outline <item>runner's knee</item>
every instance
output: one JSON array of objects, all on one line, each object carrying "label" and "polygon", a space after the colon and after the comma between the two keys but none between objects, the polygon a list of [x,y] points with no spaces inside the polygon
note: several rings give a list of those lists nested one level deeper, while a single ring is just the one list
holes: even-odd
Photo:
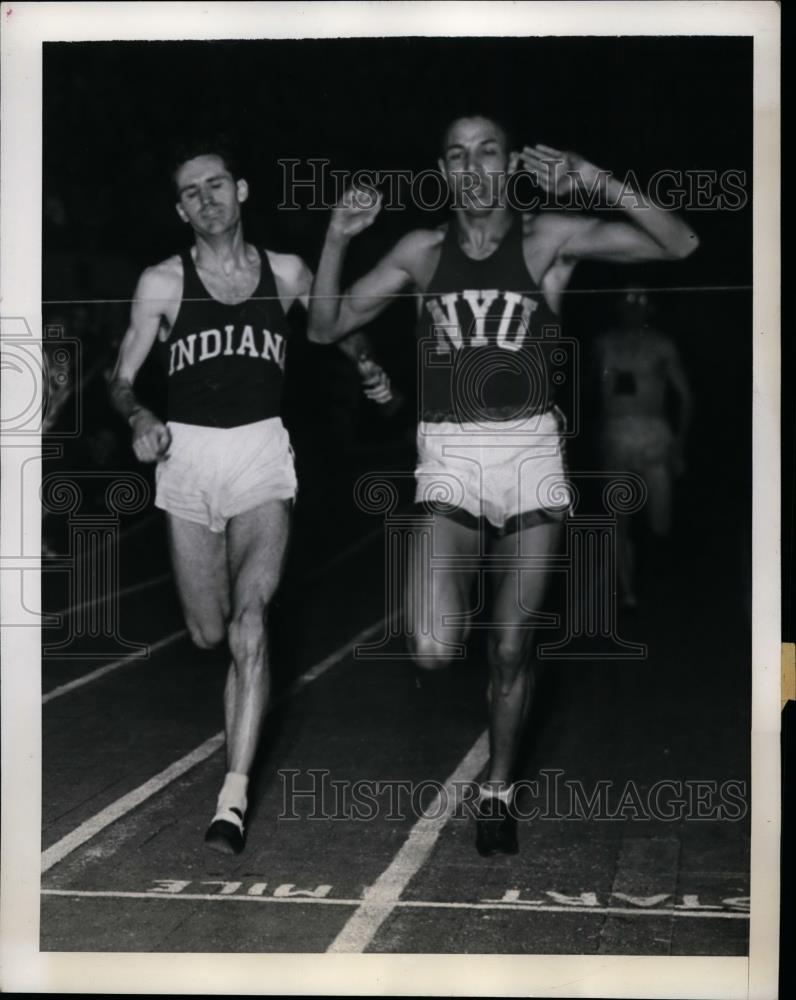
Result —
[{"label": "runner's knee", "polygon": [[507,635],[501,635],[488,639],[488,655],[490,667],[493,673],[497,678],[500,685],[512,686],[521,670],[529,670],[529,660],[527,643],[523,636]]},{"label": "runner's knee", "polygon": [[415,636],[410,638],[409,643],[411,654],[418,667],[429,670],[441,669],[448,666],[454,658],[456,651],[456,647],[450,644],[441,641],[432,636]]},{"label": "runner's knee", "polygon": [[188,631],[194,644],[201,649],[208,650],[215,648],[222,643],[225,637],[225,629],[222,621],[213,622],[193,620],[189,618],[187,622]]},{"label": "runner's knee", "polygon": [[245,669],[261,669],[264,663],[265,627],[267,607],[259,601],[253,604],[248,604],[236,610],[229,625],[229,640],[230,650],[237,667]]}]

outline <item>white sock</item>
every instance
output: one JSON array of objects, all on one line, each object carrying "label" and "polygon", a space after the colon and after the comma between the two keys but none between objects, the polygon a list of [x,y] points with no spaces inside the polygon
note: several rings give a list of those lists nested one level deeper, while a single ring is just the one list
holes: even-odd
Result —
[{"label": "white sock", "polygon": [[217,808],[218,815],[233,808],[239,810],[244,816],[247,808],[247,790],[249,778],[245,774],[234,772],[226,772],[224,783],[218,797]]},{"label": "white sock", "polygon": [[480,786],[479,802],[491,797],[497,797],[505,803],[509,805],[513,790],[512,785],[501,782],[489,782]]}]

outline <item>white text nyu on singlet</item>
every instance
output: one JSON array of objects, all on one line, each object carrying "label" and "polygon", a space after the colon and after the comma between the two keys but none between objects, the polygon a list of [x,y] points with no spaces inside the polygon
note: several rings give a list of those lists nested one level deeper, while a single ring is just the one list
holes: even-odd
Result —
[{"label": "white text nyu on singlet", "polygon": [[[515,352],[521,350],[529,330],[528,321],[540,304],[535,300],[511,291],[485,290],[467,290],[460,292],[451,292],[426,299],[425,306],[433,320],[436,337],[436,349],[438,353],[446,353],[451,349],[445,338],[457,351],[466,346],[477,347],[487,346],[488,342],[485,328],[486,320],[490,319],[490,326],[498,322],[495,340],[496,346]],[[473,318],[469,326],[469,344],[464,341],[457,306],[462,301],[467,303]],[[497,310],[492,307],[498,302]]]}]

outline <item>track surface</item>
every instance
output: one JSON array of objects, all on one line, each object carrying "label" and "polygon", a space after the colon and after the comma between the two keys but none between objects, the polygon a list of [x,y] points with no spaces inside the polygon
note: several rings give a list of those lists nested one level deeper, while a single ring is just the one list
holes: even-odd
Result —
[{"label": "track surface", "polygon": [[[403,659],[373,658],[359,648],[386,635],[383,538],[378,518],[349,515],[318,524],[308,515],[297,525],[296,542],[275,617],[274,657],[277,695],[252,788],[247,850],[235,859],[206,853],[201,841],[223,773],[221,695],[226,664],[223,654],[197,652],[187,638],[168,570],[160,515],[126,526],[120,557],[119,628],[126,641],[151,646],[149,658],[96,654],[96,640],[86,641],[86,659],[47,656],[43,667],[44,763],[41,949],[48,951],[372,952],[702,955],[745,955],[748,948],[748,820],[632,818],[564,819],[566,800],[536,799],[543,814],[520,824],[520,855],[486,860],[474,852],[472,820],[441,791],[445,782],[477,780],[486,757],[483,659],[480,644],[473,641],[467,661],[425,683]],[[630,780],[643,799],[656,780],[749,782],[749,625],[731,548],[732,511],[718,512],[708,491],[701,503],[713,511],[708,530],[695,531],[677,546],[671,571],[650,582],[641,610],[619,620],[622,637],[648,645],[647,660],[544,663],[520,774],[536,781],[580,781],[587,792],[608,781],[613,808]],[[366,821],[351,815],[350,783],[427,782],[414,801],[394,784],[391,802],[381,786],[378,814]],[[45,574],[45,609],[53,611],[69,602],[61,573]],[[45,643],[63,636],[75,611],[66,611],[62,627],[45,630]],[[288,791],[315,787],[314,795],[290,801]],[[385,651],[402,654],[400,638],[391,638]]]}]

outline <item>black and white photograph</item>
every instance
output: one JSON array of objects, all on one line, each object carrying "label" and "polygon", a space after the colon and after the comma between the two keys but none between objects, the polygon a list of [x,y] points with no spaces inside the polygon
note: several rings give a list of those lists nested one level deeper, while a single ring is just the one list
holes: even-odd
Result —
[{"label": "black and white photograph", "polygon": [[[35,861],[36,912],[22,920],[39,963],[63,962],[65,989],[99,990],[126,968],[125,991],[347,992],[559,995],[776,996],[778,859],[778,630],[777,164],[777,77],[778,7],[774,4],[209,4],[118,5],[3,3],[6,73],[21,67],[15,20],[42,19],[29,120],[4,89],[4,162],[25,173],[12,141],[26,141],[35,209],[17,263],[8,254],[23,219],[4,183],[3,288],[3,774],[35,792],[22,812],[4,787],[3,880],[13,889],[16,846]],[[269,980],[225,978],[234,958],[292,956],[292,970]],[[359,981],[364,956],[403,957],[438,979],[404,979],[406,964]]]}]

